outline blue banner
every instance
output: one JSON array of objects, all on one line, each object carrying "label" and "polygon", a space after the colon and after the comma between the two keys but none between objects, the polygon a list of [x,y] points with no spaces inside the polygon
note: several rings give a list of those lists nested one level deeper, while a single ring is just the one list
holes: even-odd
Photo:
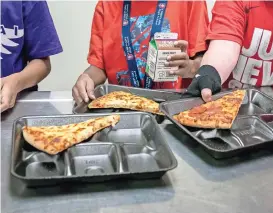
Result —
[{"label": "blue banner", "polygon": [[[123,46],[126,56],[128,67],[130,74],[131,83],[133,87],[142,87],[140,78],[137,65],[133,47],[132,42],[130,28],[131,27],[130,23],[131,1],[127,1],[125,0],[123,4],[123,8],[122,29],[122,37],[124,46]],[[153,38],[155,33],[157,32],[161,32],[162,25],[164,20],[165,13],[167,5],[167,0],[162,0],[164,1],[158,1],[157,7],[156,10],[151,31],[150,40]],[[145,74],[144,81],[144,85],[143,87],[146,88],[151,89],[153,84],[153,82],[151,78]]]}]

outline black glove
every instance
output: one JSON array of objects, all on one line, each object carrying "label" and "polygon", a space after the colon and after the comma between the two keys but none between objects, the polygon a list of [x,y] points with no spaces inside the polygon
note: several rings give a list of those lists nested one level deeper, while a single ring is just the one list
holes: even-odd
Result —
[{"label": "black glove", "polygon": [[201,97],[201,91],[206,88],[210,89],[212,91],[212,95],[221,91],[221,79],[219,74],[216,69],[212,66],[208,65],[204,65],[200,67],[197,73],[193,79],[191,83],[184,94],[183,93],[182,98],[197,97]]}]

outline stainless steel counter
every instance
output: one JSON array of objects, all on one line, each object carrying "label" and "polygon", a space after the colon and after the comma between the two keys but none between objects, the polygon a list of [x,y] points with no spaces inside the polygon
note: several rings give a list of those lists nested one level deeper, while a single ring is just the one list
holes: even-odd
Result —
[{"label": "stainless steel counter", "polygon": [[[104,213],[154,213],[181,212],[202,213],[207,212],[212,213],[216,212],[227,213],[273,213],[273,150],[260,151],[231,159],[218,161],[209,156],[206,152],[173,126],[170,122],[166,121],[161,126],[178,161],[178,167],[165,175],[162,179],[141,181],[115,181],[98,184],[90,184],[59,186],[47,188],[29,189],[19,182],[11,177],[10,172],[11,132],[14,119],[26,115],[71,114],[73,103],[70,92],[35,92],[20,96],[15,108],[11,111],[3,114],[1,118],[1,203],[2,213],[50,213],[54,212],[81,213],[99,212]],[[273,90],[265,88],[264,92],[273,97]]]}]

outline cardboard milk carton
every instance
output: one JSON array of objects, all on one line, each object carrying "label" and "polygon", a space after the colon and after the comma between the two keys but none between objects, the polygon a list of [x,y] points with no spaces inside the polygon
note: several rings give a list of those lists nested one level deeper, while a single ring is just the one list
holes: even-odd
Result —
[{"label": "cardboard milk carton", "polygon": [[166,62],[167,56],[170,56],[175,55],[181,53],[181,49],[179,48],[174,47],[174,42],[177,41],[178,35],[177,33],[155,33],[155,34],[154,38],[150,41],[149,46],[147,59],[146,72],[153,80],[155,82],[159,82],[176,81],[178,77],[175,75],[171,75],[167,72],[169,71],[178,69],[178,67],[165,67],[164,63]]}]

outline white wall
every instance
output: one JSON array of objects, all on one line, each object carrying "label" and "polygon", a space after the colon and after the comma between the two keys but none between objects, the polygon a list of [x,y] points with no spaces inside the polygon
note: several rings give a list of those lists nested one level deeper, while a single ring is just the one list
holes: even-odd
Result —
[{"label": "white wall", "polygon": [[[86,60],[88,52],[91,26],[93,15],[97,0],[81,1],[73,1],[47,1],[58,33],[65,52],[51,58],[52,66],[51,74],[42,82],[40,84],[39,90],[47,91],[66,90],[71,90],[71,89],[78,77],[88,66],[87,60]],[[207,0],[207,2],[209,13],[209,17],[211,17],[211,13],[210,11],[214,4],[215,0]]]},{"label": "white wall", "polygon": [[49,76],[39,84],[39,90],[71,90],[71,89],[78,77],[88,66],[86,58],[88,53],[92,19],[96,3],[96,1],[89,0],[91,1],[48,1],[48,3],[52,17],[64,50],[61,54],[51,57],[52,70]]},{"label": "white wall", "polygon": [[208,10],[209,19],[211,20],[211,11],[213,7],[216,0],[206,0],[207,4]]}]

